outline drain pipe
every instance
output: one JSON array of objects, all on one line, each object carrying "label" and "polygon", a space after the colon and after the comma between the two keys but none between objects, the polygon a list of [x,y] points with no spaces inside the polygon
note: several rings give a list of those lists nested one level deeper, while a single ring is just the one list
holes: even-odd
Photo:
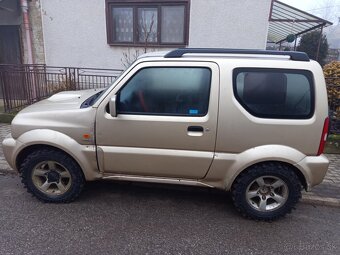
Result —
[{"label": "drain pipe", "polygon": [[28,63],[26,64],[32,64],[34,63],[33,58],[33,52],[32,43],[31,30],[28,12],[28,4],[27,0],[20,0],[22,13],[23,15],[23,21],[25,32],[27,48],[28,58]]}]

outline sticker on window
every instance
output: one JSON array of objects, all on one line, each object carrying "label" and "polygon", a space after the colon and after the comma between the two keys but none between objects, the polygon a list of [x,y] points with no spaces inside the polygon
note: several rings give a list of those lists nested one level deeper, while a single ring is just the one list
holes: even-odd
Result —
[{"label": "sticker on window", "polygon": [[198,114],[198,110],[196,109],[190,109],[189,112],[189,114],[193,115]]}]

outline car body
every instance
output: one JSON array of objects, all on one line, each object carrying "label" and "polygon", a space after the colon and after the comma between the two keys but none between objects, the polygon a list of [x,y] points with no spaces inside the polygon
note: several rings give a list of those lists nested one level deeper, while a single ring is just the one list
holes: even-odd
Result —
[{"label": "car body", "polygon": [[[72,201],[76,195],[67,196],[73,185],[72,181],[78,178],[88,181],[106,179],[204,186],[232,191],[234,201],[244,199],[254,188],[260,200],[250,198],[235,206],[243,213],[252,219],[272,220],[288,212],[301,195],[298,187],[303,187],[308,191],[324,179],[329,162],[322,152],[327,133],[328,117],[327,92],[322,69],[317,62],[307,59],[305,54],[288,52],[284,54],[264,51],[240,51],[220,49],[181,49],[168,53],[149,53],[139,58],[106,90],[67,91],[61,92],[22,110],[13,120],[10,133],[3,142],[4,156],[12,168],[20,172],[27,171],[28,175],[22,174],[29,191],[44,201],[55,202]],[[56,162],[57,166],[50,163],[51,167],[39,164],[43,177],[36,177],[35,181],[30,181],[39,162]],[[68,190],[63,193],[57,188],[63,177],[61,173],[68,176],[70,182]],[[280,185],[282,199],[277,197],[271,184],[282,182],[288,185]],[[69,170],[61,155],[67,156],[77,170]],[[268,201],[271,195],[276,199],[266,205],[261,204],[261,197]],[[48,187],[49,192],[38,187],[49,182],[55,189]],[[49,158],[53,153],[47,151],[56,151],[61,154],[58,159]],[[39,160],[39,154],[29,157],[37,151],[45,155]],[[72,171],[82,172],[76,176],[72,176]],[[261,188],[259,176],[266,185]],[[284,174],[277,177],[275,169]],[[236,188],[238,182],[243,183],[241,188]],[[252,179],[248,176],[260,172]],[[289,183],[288,179],[294,179],[295,183]]]}]

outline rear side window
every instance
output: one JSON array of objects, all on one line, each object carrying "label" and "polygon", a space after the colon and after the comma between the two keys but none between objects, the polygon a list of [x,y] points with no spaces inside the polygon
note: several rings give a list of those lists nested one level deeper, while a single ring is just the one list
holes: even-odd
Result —
[{"label": "rear side window", "polygon": [[255,68],[238,68],[233,70],[233,85],[235,97],[239,102],[248,112],[257,117],[268,118],[301,119],[310,118],[314,112],[314,95],[313,76],[310,71],[302,70]]},{"label": "rear side window", "polygon": [[118,95],[118,113],[125,114],[160,115],[191,116],[203,116],[207,114],[208,110],[211,78],[211,70],[203,67],[150,67],[139,70],[120,91]]}]

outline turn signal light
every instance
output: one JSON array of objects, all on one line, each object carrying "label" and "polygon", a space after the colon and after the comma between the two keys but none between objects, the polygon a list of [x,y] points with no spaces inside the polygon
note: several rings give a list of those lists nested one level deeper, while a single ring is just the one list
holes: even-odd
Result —
[{"label": "turn signal light", "polygon": [[83,134],[83,138],[86,139],[90,139],[91,135],[89,134]]}]

